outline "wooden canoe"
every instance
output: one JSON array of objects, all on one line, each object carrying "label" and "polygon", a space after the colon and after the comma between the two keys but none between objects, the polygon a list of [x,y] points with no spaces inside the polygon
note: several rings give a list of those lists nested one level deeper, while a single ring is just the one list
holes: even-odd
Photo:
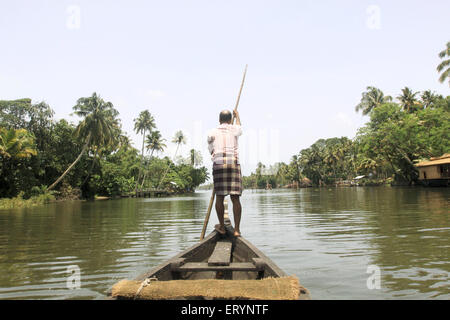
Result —
[{"label": "wooden canoe", "polygon": [[[256,280],[268,278],[281,278],[289,276],[282,270],[269,258],[246,239],[243,237],[235,237],[234,232],[227,214],[225,212],[226,235],[222,235],[215,230],[198,243],[180,253],[163,263],[153,268],[147,272],[137,277],[135,281],[143,282],[147,279],[152,279],[160,281],[183,280],[220,279],[232,281],[237,280]],[[309,291],[300,285],[298,300],[306,300],[310,299]]]}]

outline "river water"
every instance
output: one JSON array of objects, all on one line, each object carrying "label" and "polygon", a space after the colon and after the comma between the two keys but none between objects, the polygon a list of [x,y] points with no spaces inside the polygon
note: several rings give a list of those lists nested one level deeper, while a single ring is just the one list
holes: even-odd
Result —
[{"label": "river water", "polygon": [[[295,274],[310,291],[313,299],[450,299],[450,188],[353,187],[288,190],[256,191],[246,190],[242,196],[243,214],[241,225],[242,235],[260,249],[288,274]],[[198,192],[187,196],[145,199],[127,199],[86,202],[63,202],[29,209],[0,211],[0,299],[103,299],[108,289],[119,280],[125,278],[132,279],[197,242],[201,231],[211,192]],[[208,232],[218,220],[213,211]]]}]

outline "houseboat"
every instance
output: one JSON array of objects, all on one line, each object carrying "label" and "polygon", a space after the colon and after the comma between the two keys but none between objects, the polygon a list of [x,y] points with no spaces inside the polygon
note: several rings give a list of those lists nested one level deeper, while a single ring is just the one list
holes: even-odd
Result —
[{"label": "houseboat", "polygon": [[419,181],[423,184],[427,186],[450,186],[450,152],[440,157],[431,158],[427,161],[423,161],[416,164],[419,174]]}]

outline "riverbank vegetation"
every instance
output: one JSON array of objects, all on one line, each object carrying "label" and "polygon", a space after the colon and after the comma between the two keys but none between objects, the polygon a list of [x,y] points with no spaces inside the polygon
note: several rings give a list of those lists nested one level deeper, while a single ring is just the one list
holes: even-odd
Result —
[{"label": "riverbank vegetation", "polygon": [[[126,133],[122,130],[118,111],[111,102],[105,101],[94,92],[91,96],[78,99],[73,109],[75,115],[81,118],[77,125],[62,119],[55,121],[52,108],[45,102],[34,103],[28,98],[8,101],[0,99],[0,208],[26,206],[61,199],[70,199],[123,196],[147,189],[161,189],[173,192],[191,192],[210,178],[198,151],[192,149],[186,158],[177,155],[180,145],[186,142],[184,134],[179,130],[171,141],[177,145],[174,158],[157,156],[167,147],[166,140],[157,129],[156,121],[149,110],[142,111],[134,121],[136,133],[142,135],[143,142],[140,150],[133,147]],[[317,140],[314,144],[294,155],[289,163],[278,163],[267,168],[260,162],[252,175],[243,178],[244,188],[262,188],[333,185],[345,183],[359,176],[366,177],[365,183],[374,185],[387,183],[411,185],[417,182],[418,175],[414,164],[421,159],[437,156],[450,152],[450,96],[444,97],[431,91],[415,92],[406,86],[396,98],[385,95],[380,89],[368,86],[355,110],[370,117],[367,124],[359,129],[355,138],[339,137]],[[440,83],[450,82],[450,41],[438,55],[442,60],[437,67]]]},{"label": "riverbank vegetation", "polygon": [[290,164],[278,163],[267,168],[263,164],[259,163],[254,173],[243,179],[244,188],[255,188],[336,185],[349,182],[357,176],[365,176],[364,184],[376,185],[389,183],[393,184],[410,185],[416,183],[418,178],[415,163],[419,160],[441,155],[450,152],[450,96],[444,97],[430,91],[416,92],[407,87],[402,90],[395,103],[393,98],[385,95],[379,88],[369,87],[362,95],[361,102],[354,108],[370,118],[366,125],[359,129],[356,136],[353,140],[346,137],[324,139],[320,139],[308,148],[302,150],[291,158]]},{"label": "riverbank vegetation", "polygon": [[[351,185],[355,178],[365,178],[357,181],[359,185],[379,185],[383,184],[402,185],[411,185],[418,182],[418,172],[415,165],[419,160],[450,153],[450,96],[445,97],[428,90],[420,92],[414,91],[408,87],[403,88],[396,98],[386,95],[378,88],[370,86],[363,93],[359,104],[355,106],[355,111],[371,118],[357,133],[355,138],[339,137],[318,140],[308,148],[302,150],[297,154],[293,155],[289,164],[281,162],[268,167],[259,162],[256,169],[250,176],[243,177],[243,187],[247,189],[260,188],[325,186],[330,185]],[[446,48],[437,55],[442,60],[436,68],[439,74],[439,82],[450,84],[450,42],[446,42]]]},{"label": "riverbank vegetation", "polygon": [[[64,119],[54,120],[54,112],[46,102],[32,103],[31,99],[21,99],[9,101],[0,101],[0,198],[10,198],[9,200],[1,199],[0,208],[52,201],[56,198],[73,199],[82,198],[93,199],[96,195],[111,197],[128,195],[138,190],[159,188],[173,192],[190,192],[208,179],[207,169],[201,165],[201,159],[191,156],[200,154],[192,149],[186,158],[180,157],[173,159],[158,156],[167,146],[156,126],[156,122],[148,110],[143,111],[135,121],[135,131],[142,134],[144,141],[140,151],[133,147],[125,132],[121,128],[119,113],[111,102],[107,102],[95,93],[91,96],[80,98],[73,107],[75,115],[81,117],[78,124],[71,123]],[[180,141],[180,131],[175,138],[177,142],[177,153],[179,145],[185,141],[184,135]]]},{"label": "riverbank vegetation", "polygon": [[55,196],[51,192],[47,192],[40,194],[31,196],[27,199],[23,199],[23,192],[20,192],[16,197],[10,198],[0,198],[0,209],[26,208],[46,204],[55,201]]}]

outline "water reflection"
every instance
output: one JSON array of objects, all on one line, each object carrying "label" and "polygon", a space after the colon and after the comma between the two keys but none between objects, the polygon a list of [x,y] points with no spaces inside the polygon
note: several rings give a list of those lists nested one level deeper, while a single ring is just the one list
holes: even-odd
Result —
[{"label": "water reflection", "polygon": [[[299,275],[304,285],[318,290],[312,290],[315,298],[351,298],[366,299],[399,298],[450,298],[449,271],[450,222],[448,213],[449,189],[393,188],[321,188],[319,189],[304,189],[297,192],[279,191],[267,192],[263,190],[254,205],[247,203],[259,215],[249,218],[248,224],[259,226],[250,239],[259,246],[265,247],[271,257],[277,257],[280,266],[291,273]],[[381,268],[382,286],[381,290],[368,290],[366,283],[368,276],[367,267],[373,264]],[[261,230],[260,226],[267,226],[267,237],[261,238],[258,234]]]},{"label": "water reflection", "polygon": [[[449,271],[450,224],[448,212],[449,189],[395,188],[375,188],[345,188],[257,191],[245,191],[242,200],[244,210],[242,221],[243,235],[263,251],[288,273],[298,275],[303,285],[311,290],[313,298],[342,299],[430,298],[449,299]],[[26,298],[31,299],[90,299],[103,298],[107,289],[120,279],[134,277],[197,242],[200,234],[210,195],[206,192],[180,197],[149,199],[125,199],[108,201],[56,203],[45,207],[0,212],[0,299]],[[67,290],[67,267],[77,264],[81,271],[81,290]],[[368,265],[380,266],[382,289],[370,290],[366,286]],[[213,211],[208,230],[218,221]]]}]

